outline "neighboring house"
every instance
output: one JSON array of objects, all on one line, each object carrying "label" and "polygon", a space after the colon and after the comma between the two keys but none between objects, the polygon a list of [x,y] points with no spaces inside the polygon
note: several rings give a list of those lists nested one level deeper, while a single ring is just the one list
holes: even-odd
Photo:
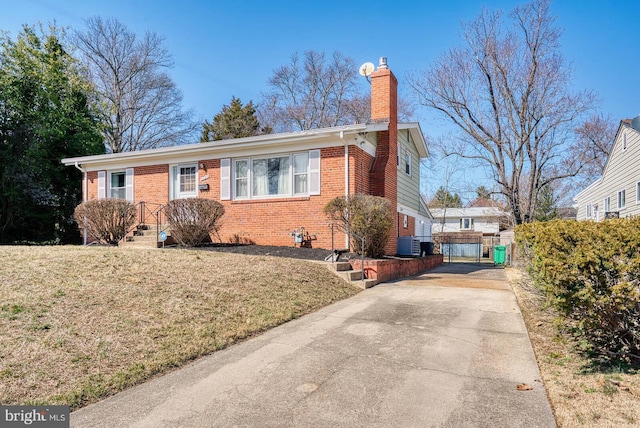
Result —
[{"label": "neighboring house", "polygon": [[475,232],[485,236],[488,235],[496,235],[500,230],[501,220],[508,216],[505,212],[496,207],[470,207],[464,208],[430,209],[434,219],[433,234],[439,234],[444,233],[448,234],[455,233],[461,233],[468,234],[471,232]]},{"label": "neighboring house", "polygon": [[64,159],[63,164],[83,170],[83,197],[85,201],[98,198],[122,198],[139,205],[141,222],[155,222],[155,212],[172,199],[193,197],[213,199],[222,203],[226,210],[219,233],[224,243],[238,238],[264,245],[294,245],[292,231],[302,230],[316,238],[312,245],[319,248],[344,247],[348,241],[344,233],[338,232],[333,236],[329,221],[323,212],[324,205],[335,197],[362,193],[385,197],[391,201],[395,220],[386,250],[386,254],[396,254],[398,237],[415,236],[430,228],[431,217],[420,195],[420,159],[429,155],[419,123],[397,123],[397,81],[384,60],[371,76],[371,123],[227,140],[131,152]]},{"label": "neighboring house", "polygon": [[483,257],[491,257],[491,248],[499,243],[498,234],[508,215],[498,207],[484,206],[477,207],[437,209],[430,209],[434,219],[433,232],[434,240],[440,247],[440,252],[450,257],[472,257],[479,261]]},{"label": "neighboring house", "polygon": [[607,160],[602,176],[574,197],[577,220],[586,220],[601,221],[608,217],[626,217],[640,215],[640,116],[630,121],[625,119],[620,123],[611,152]]}]

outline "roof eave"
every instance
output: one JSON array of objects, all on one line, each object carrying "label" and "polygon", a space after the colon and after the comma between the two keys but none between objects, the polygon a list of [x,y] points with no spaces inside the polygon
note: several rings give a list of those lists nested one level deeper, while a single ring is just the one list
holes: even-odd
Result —
[{"label": "roof eave", "polygon": [[338,138],[345,135],[356,134],[369,130],[369,126],[363,124],[319,129],[285,134],[270,134],[244,138],[191,144],[187,145],[175,146],[129,152],[78,157],[61,159],[64,166],[71,166],[76,164],[85,165],[127,161],[134,161],[138,159],[158,159],[169,158],[176,155],[185,156],[203,154],[222,153],[226,150],[250,149],[268,143],[270,147],[286,146],[294,142],[303,142],[333,138]]}]

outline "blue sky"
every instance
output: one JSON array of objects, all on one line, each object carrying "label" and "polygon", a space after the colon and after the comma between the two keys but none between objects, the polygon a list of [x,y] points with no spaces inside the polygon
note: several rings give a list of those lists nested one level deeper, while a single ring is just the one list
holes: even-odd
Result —
[{"label": "blue sky", "polygon": [[[55,21],[60,26],[82,29],[84,19],[90,16],[115,17],[138,34],[150,29],[165,38],[165,46],[173,56],[176,65],[170,74],[184,95],[184,107],[195,111],[197,118],[210,120],[234,96],[245,102],[258,102],[274,69],[288,62],[293,53],[311,49],[331,53],[336,50],[355,59],[358,64],[369,61],[377,64],[379,56],[386,56],[390,67],[398,78],[401,92],[407,72],[426,69],[443,51],[460,44],[461,23],[475,18],[483,7],[507,12],[524,1],[506,0],[377,1],[373,0],[284,1],[212,0],[207,1],[125,0],[98,1],[84,0],[0,0],[0,29],[15,37],[23,24],[49,23]],[[630,118],[640,113],[640,86],[637,75],[640,70],[640,27],[637,23],[638,2],[621,0],[557,0],[552,3],[551,10],[563,32],[561,40],[563,55],[574,67],[574,89],[593,89],[601,97],[600,110],[616,119]],[[430,111],[417,111],[417,117],[425,134],[435,136],[441,134],[441,126]]]}]

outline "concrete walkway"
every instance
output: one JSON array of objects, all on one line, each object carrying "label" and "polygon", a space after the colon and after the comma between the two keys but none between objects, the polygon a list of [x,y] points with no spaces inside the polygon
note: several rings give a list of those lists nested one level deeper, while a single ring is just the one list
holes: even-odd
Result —
[{"label": "concrete walkway", "polygon": [[[73,413],[70,420],[73,427],[485,427],[554,427],[555,423],[519,309],[502,270],[487,266],[452,264],[443,266],[417,277],[380,285],[306,316],[271,330],[260,336],[201,359],[191,365]],[[519,391],[517,384],[531,385],[531,390]]]}]

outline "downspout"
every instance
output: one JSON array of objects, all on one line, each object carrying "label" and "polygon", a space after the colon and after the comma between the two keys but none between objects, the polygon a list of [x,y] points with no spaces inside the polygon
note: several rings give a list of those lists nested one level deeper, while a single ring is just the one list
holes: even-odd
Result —
[{"label": "downspout", "polygon": [[[82,201],[85,202],[87,197],[88,197],[88,182],[87,171],[79,166],[78,162],[76,161],[74,165],[78,170],[82,172],[84,176],[83,177],[84,188],[83,192]],[[84,217],[83,238],[83,245],[86,246],[87,244],[86,216]]]},{"label": "downspout", "polygon": [[[344,131],[340,131],[339,136],[340,140],[343,142],[345,149],[344,161],[345,165],[344,166],[345,174],[344,178],[345,184],[345,197],[348,198],[349,196],[349,153],[348,144],[344,138]],[[349,230],[345,237],[346,242],[345,243],[345,248],[349,248]]]}]

